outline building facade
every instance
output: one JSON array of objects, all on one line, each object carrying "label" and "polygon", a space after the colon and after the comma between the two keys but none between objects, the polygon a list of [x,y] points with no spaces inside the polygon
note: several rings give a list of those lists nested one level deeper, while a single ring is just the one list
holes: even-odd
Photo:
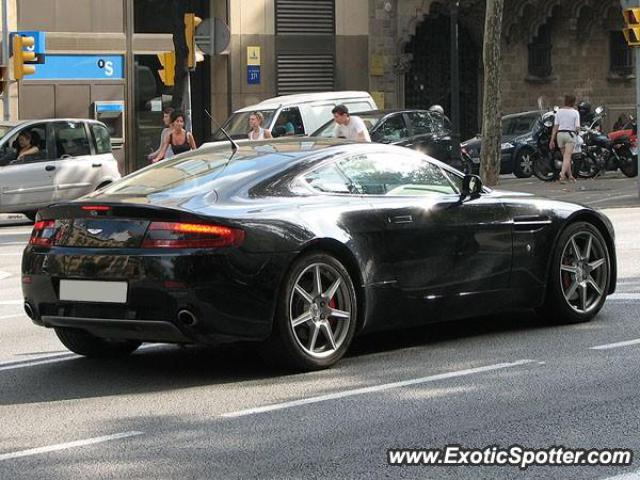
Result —
[{"label": "building facade", "polygon": [[[450,0],[10,0],[9,17],[11,31],[46,31],[47,37],[45,64],[37,66],[38,73],[12,86],[12,118],[94,117],[102,102],[122,103],[128,127],[117,130],[111,109],[112,135],[125,141],[118,153],[123,162],[123,171],[132,171],[148,163],[147,155],[158,146],[163,106],[171,105],[175,89],[161,80],[161,53],[174,51],[175,9],[178,4],[204,19],[218,17],[230,27],[230,45],[219,55],[206,56],[191,75],[193,132],[199,144],[208,140],[213,128],[208,112],[221,124],[231,111],[273,96],[292,93],[329,90],[369,90],[382,108],[427,107],[437,103],[450,108]],[[618,0],[507,0],[503,24],[502,93],[503,114],[559,104],[564,93],[571,92],[593,104],[606,104],[612,117],[632,109],[635,102],[632,56],[621,35],[622,21]],[[462,135],[470,136],[479,131],[483,83],[482,52],[485,0],[459,0],[459,34]],[[83,62],[92,67],[86,71],[79,65]]]}]

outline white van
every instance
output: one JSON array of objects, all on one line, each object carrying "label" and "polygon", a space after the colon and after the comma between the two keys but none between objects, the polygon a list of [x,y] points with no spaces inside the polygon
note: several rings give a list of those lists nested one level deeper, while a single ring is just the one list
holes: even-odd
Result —
[{"label": "white van", "polygon": [[[71,200],[82,196],[106,185],[120,178],[117,162],[112,153],[110,135],[106,126],[101,122],[85,119],[43,119],[12,122],[0,122],[0,213],[23,213],[33,219],[37,210],[57,201]],[[29,153],[19,154],[22,142],[30,142],[32,147]]]},{"label": "white van", "polygon": [[[233,139],[247,138],[249,127],[248,119],[252,112],[259,111],[264,117],[263,128],[271,131],[273,136],[276,137],[284,134],[285,126],[293,127],[293,135],[309,135],[333,117],[331,111],[337,104],[344,104],[353,113],[374,110],[378,108],[370,94],[363,91],[340,91],[338,92],[322,92],[281,96],[268,99],[254,105],[237,110],[228,118],[223,127]],[[226,137],[219,130],[213,134],[213,142],[225,141]]]}]

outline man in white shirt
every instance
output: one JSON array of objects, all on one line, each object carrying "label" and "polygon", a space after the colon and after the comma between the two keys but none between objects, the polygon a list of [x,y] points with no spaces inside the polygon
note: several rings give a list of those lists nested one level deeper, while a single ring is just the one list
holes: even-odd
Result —
[{"label": "man in white shirt", "polygon": [[371,142],[370,136],[367,128],[364,122],[360,117],[354,116],[350,116],[348,109],[345,105],[338,105],[333,108],[332,112],[336,125],[334,136],[338,138],[343,138],[360,142]]},{"label": "man in white shirt", "polygon": [[575,146],[580,128],[580,117],[578,112],[575,108],[576,97],[573,95],[565,95],[564,107],[560,109],[556,112],[554,125],[549,146],[552,154],[556,144],[563,154],[563,162],[559,178],[560,183],[564,183],[566,178],[571,181],[576,181],[573,175],[571,167],[571,159]]}]

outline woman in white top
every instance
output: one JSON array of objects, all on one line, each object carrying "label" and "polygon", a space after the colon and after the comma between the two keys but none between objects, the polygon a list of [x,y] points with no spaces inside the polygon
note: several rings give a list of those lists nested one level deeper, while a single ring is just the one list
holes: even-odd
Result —
[{"label": "woman in white top", "polygon": [[571,181],[575,182],[576,180],[573,176],[571,168],[571,159],[575,146],[580,128],[580,119],[578,111],[575,108],[576,97],[573,95],[565,95],[564,107],[560,109],[556,112],[554,125],[549,146],[551,151],[554,151],[556,142],[563,154],[563,161],[559,179],[560,183],[565,183],[565,178]]},{"label": "woman in white top", "polygon": [[264,117],[261,112],[253,112],[249,117],[249,125],[251,129],[248,134],[248,138],[255,141],[260,140],[269,139],[273,138],[269,130],[262,128],[262,124],[264,120]]}]

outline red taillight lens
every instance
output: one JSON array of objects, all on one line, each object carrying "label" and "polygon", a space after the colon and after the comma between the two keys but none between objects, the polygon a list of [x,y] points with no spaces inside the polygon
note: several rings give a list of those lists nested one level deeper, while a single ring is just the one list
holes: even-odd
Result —
[{"label": "red taillight lens", "polygon": [[102,205],[86,205],[81,207],[82,210],[89,211],[110,211],[111,207],[110,206]]},{"label": "red taillight lens", "polygon": [[153,222],[149,226],[144,240],[142,244],[142,248],[214,248],[241,245],[244,239],[244,231],[237,229],[219,225],[164,222]]},{"label": "red taillight lens", "polygon": [[35,223],[29,242],[29,244],[33,245],[44,246],[52,246],[55,232],[55,220],[42,220]]}]

